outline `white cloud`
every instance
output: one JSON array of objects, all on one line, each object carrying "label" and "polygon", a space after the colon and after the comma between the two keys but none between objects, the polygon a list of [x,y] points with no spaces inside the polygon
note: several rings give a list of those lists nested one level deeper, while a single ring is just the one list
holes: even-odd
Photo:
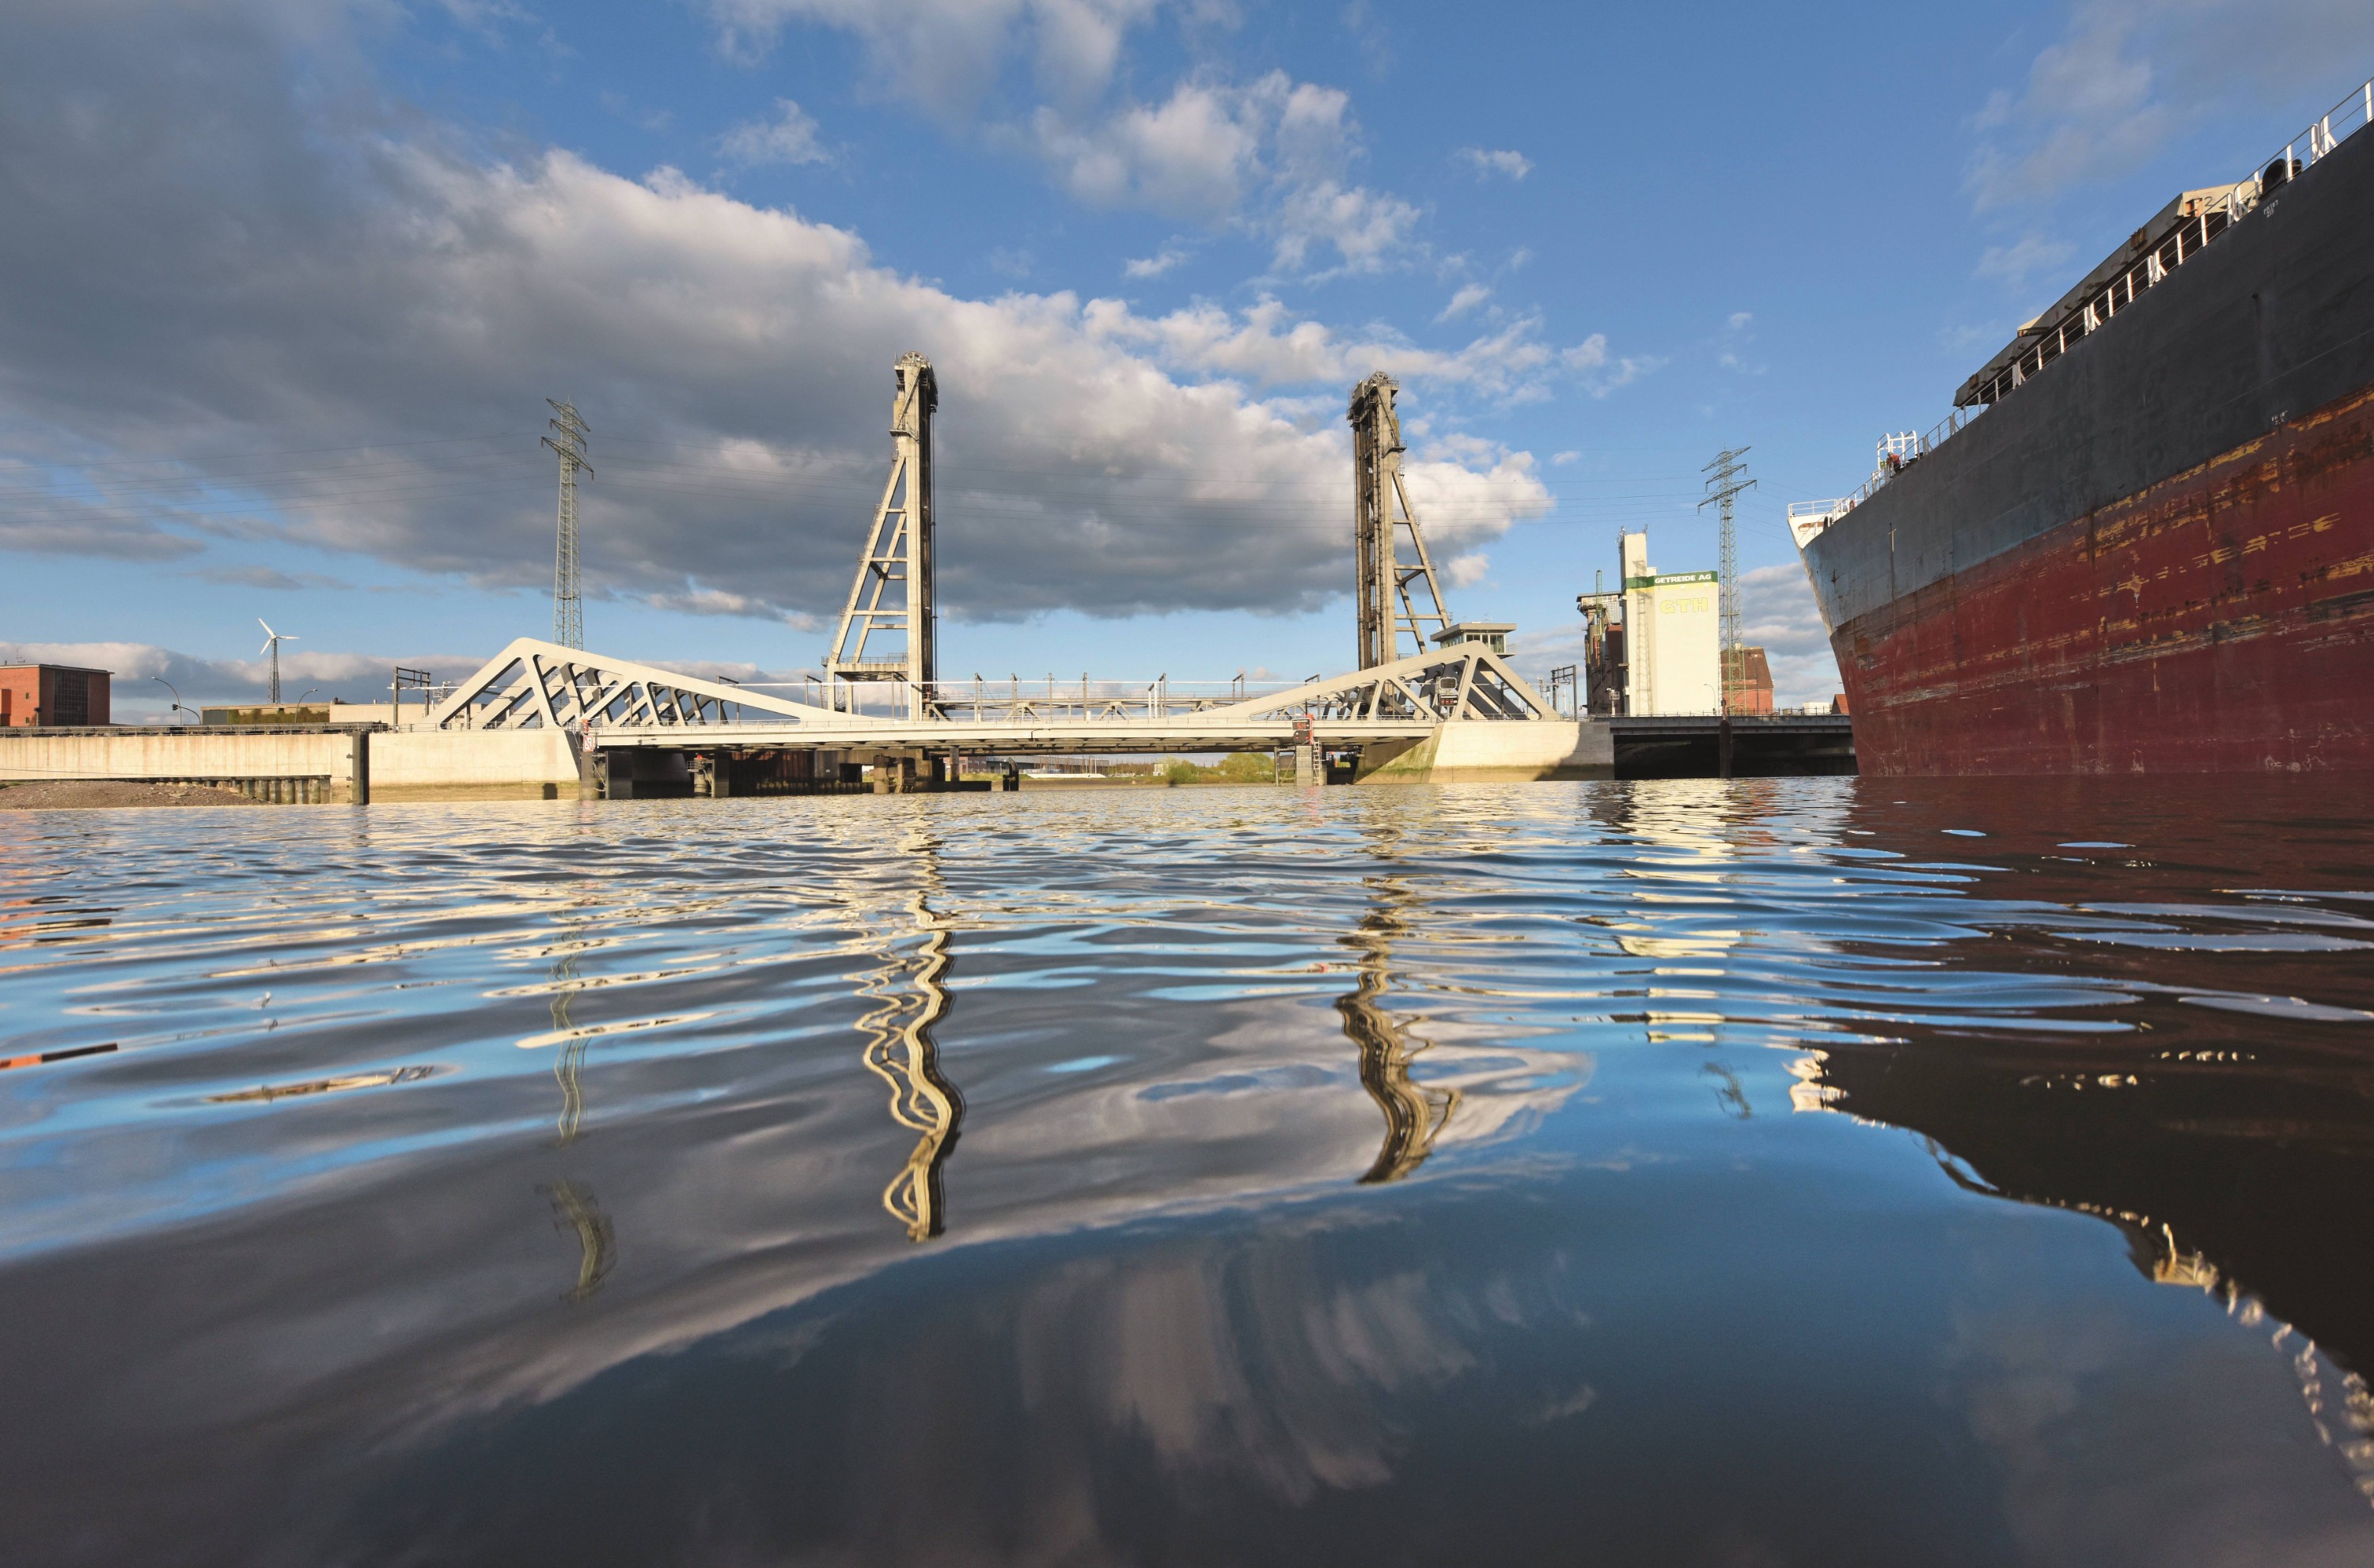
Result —
[{"label": "white cloud", "polygon": [[2050,273],[2063,266],[2074,254],[2074,246],[2031,232],[2011,244],[1988,247],[1974,268],[1977,276],[2001,279],[2008,287],[2016,290],[2027,288],[2031,276],[2039,273]]},{"label": "white cloud", "polygon": [[1480,177],[1504,177],[1513,181],[1522,181],[1534,167],[1530,159],[1515,150],[1490,150],[1471,146],[1460,149],[1456,156],[1464,162]]},{"label": "white cloud", "polygon": [[1650,375],[1667,363],[1665,357],[1650,356],[1616,357],[1609,353],[1604,333],[1593,333],[1581,344],[1564,350],[1560,356],[1561,363],[1577,376],[1592,396],[1604,398],[1614,391]]},{"label": "white cloud", "polygon": [[1741,310],[1730,313],[1719,336],[1717,360],[1721,368],[1743,374],[1758,375],[1766,373],[1768,367],[1761,362],[1750,358],[1748,354],[1756,334],[1751,330],[1754,318],[1752,312]]},{"label": "white cloud", "polygon": [[[1273,296],[1238,312],[1204,301],[1158,316],[1139,316],[1118,299],[1089,300],[1082,311],[1090,333],[1148,352],[1167,368],[1193,374],[1221,376],[1263,387],[1348,383],[1381,368],[1398,377],[1468,387],[1498,399],[1522,401],[1545,395],[1561,380],[1574,380],[1598,396],[1663,362],[1647,357],[1612,361],[1603,333],[1563,352],[1542,339],[1538,316],[1519,317],[1452,351],[1422,348],[1380,330],[1348,333],[1295,314]],[[1404,415],[1405,429],[1423,435],[1424,415]]]},{"label": "white cloud", "polygon": [[745,166],[816,164],[830,162],[832,155],[821,143],[817,123],[792,99],[777,99],[777,115],[772,121],[752,121],[735,127],[719,139],[720,151],[727,158]]},{"label": "white cloud", "polygon": [[1262,175],[1260,151],[1270,126],[1263,94],[1182,82],[1167,101],[1158,106],[1132,105],[1095,125],[1080,125],[1054,108],[1041,107],[1032,118],[1032,135],[1040,151],[1073,196],[1096,206],[1143,206],[1173,216],[1216,218],[1234,212],[1243,200],[1247,186]]},{"label": "white cloud", "polygon": [[[268,695],[268,660],[207,660],[145,643],[122,641],[63,642],[0,642],[0,662],[58,662],[112,672],[112,704],[120,715],[169,711],[173,699],[159,678],[177,688],[183,704],[253,702]],[[280,660],[284,695],[290,698],[317,686],[321,696],[354,702],[384,701],[390,671],[396,662],[453,677],[476,670],[486,655],[441,654],[412,649],[390,654],[302,650],[284,645]]]},{"label": "white cloud", "polygon": [[306,591],[350,589],[355,585],[326,575],[309,571],[291,573],[262,565],[204,568],[190,575],[217,585],[259,588],[273,591]]},{"label": "white cloud", "polygon": [[[0,642],[0,662],[53,662],[109,671],[112,673],[111,702],[118,721],[169,715],[174,697],[163,683],[170,683],[186,707],[258,702],[268,695],[268,659],[207,659],[146,643],[125,641],[61,642]],[[427,670],[441,679],[457,680],[477,671],[487,660],[486,649],[462,653],[410,648],[382,651],[303,650],[284,644],[280,661],[284,696],[291,700],[310,689],[318,689],[318,699],[364,703],[387,701],[389,672],[397,665]],[[812,670],[771,670],[746,661],[671,660],[662,667],[707,679],[727,678],[746,684],[797,681]]]},{"label": "white cloud", "polygon": [[1275,264],[1286,272],[1310,272],[1313,249],[1322,244],[1333,248],[1337,258],[1336,273],[1377,273],[1410,243],[1410,235],[1421,216],[1415,206],[1391,194],[1324,181],[1286,189],[1275,215]]},{"label": "white cloud", "polygon": [[205,519],[159,496],[135,509],[126,509],[101,485],[61,486],[51,465],[39,465],[0,454],[0,495],[6,498],[0,509],[0,551],[135,560],[193,556],[202,552]]},{"label": "white cloud", "polygon": [[[923,105],[953,126],[970,126],[1011,60],[1030,57],[1039,100],[1026,114],[988,126],[991,140],[1037,156],[1068,193],[1092,206],[1141,208],[1257,234],[1272,243],[1274,269],[1289,274],[1373,273],[1414,251],[1419,208],[1396,195],[1357,183],[1348,172],[1362,150],[1346,92],[1272,71],[1243,84],[1206,71],[1181,79],[1158,100],[1113,92],[1126,36],[1156,15],[1158,0],[712,0],[709,7],[730,51],[764,52],[786,23],[804,20],[857,37],[886,89]],[[1189,7],[1191,27],[1211,8]]]},{"label": "white cloud", "polygon": [[1578,451],[1569,450],[1559,451],[1554,455],[1552,461],[1554,465],[1562,466],[1570,464],[1580,460],[1581,453]]},{"label": "white cloud", "polygon": [[[2222,108],[2285,109],[2303,123],[2361,75],[2354,65],[2336,71],[2335,62],[2362,60],[2374,52],[2374,10],[2360,0],[2080,0],[2063,34],[2035,55],[2021,88],[1994,91],[1972,121],[1980,138],[1965,183],[1979,211],[2044,200],[2078,182],[2116,180],[2141,167],[2184,130]],[[2240,179],[2249,166],[2183,173],[2187,184]]]},{"label": "white cloud", "polygon": [[1827,700],[1841,689],[1836,662],[1803,565],[1792,563],[1750,568],[1740,576],[1742,628],[1745,643],[1765,648],[1774,675],[1776,705],[1790,706]]},{"label": "white cloud", "polygon": [[1158,0],[710,0],[708,6],[727,53],[747,58],[766,53],[787,23],[805,22],[846,31],[857,38],[882,88],[952,120],[967,118],[1012,60],[1027,59],[1041,89],[1064,99],[1085,100],[1099,96],[1111,80],[1128,31],[1154,16]]},{"label": "white cloud", "polygon": [[1362,153],[1347,95],[1273,71],[1246,85],[1196,79],[1181,83],[1158,104],[1130,103],[1095,118],[1044,105],[1031,115],[1028,133],[998,132],[1002,139],[1027,146],[1048,163],[1069,193],[1090,205],[1142,207],[1173,216],[1233,227],[1270,239],[1278,271],[1377,272],[1411,249],[1420,210],[1398,197],[1350,182],[1348,170]]},{"label": "white cloud", "polygon": [[1128,260],[1123,266],[1124,275],[1134,279],[1145,279],[1161,276],[1183,263],[1188,258],[1188,252],[1175,243],[1164,245],[1156,256]]},{"label": "white cloud", "polygon": [[[1421,407],[1428,381],[1515,397],[1565,372],[1531,319],[1444,353],[1293,319],[1272,300],[1234,315],[1205,305],[1155,318],[1066,293],[970,299],[884,265],[849,231],[742,203],[666,169],[632,181],[559,150],[491,163],[451,146],[429,126],[313,118],[306,102],[370,103],[369,88],[297,99],[272,21],[233,13],[206,24],[250,31],[234,48],[183,49],[191,14],[167,10],[143,30],[70,10],[0,22],[0,92],[14,151],[0,162],[0,429],[72,432],[73,446],[37,457],[62,484],[10,508],[0,548],[194,556],[217,535],[291,542],[497,587],[542,588],[550,574],[550,470],[528,436],[456,452],[450,437],[540,424],[545,392],[570,392],[592,422],[597,478],[580,494],[589,591],[697,611],[791,617],[836,611],[882,475],[891,361],[921,347],[940,375],[941,595],[953,615],[1312,607],[1341,593],[1340,504],[1313,504],[1327,526],[1273,527],[1276,496],[1321,497],[1350,482],[1341,418],[1310,418],[1304,393],[1327,403],[1379,365],[1404,377]],[[1520,453],[1415,464],[1454,530],[1485,539],[1545,501]],[[385,445],[336,462],[369,466],[369,485],[264,483],[237,463],[192,455],[352,447],[360,432]],[[112,479],[103,508],[76,475],[136,461],[157,484]]]},{"label": "white cloud", "polygon": [[1481,305],[1490,298],[1493,290],[1485,285],[1471,283],[1457,289],[1443,310],[1435,319],[1438,323],[1454,320]]},{"label": "white cloud", "polygon": [[1482,582],[1488,576],[1490,566],[1489,557],[1480,551],[1453,556],[1444,565],[1443,575],[1451,588],[1467,588]]},{"label": "white cloud", "polygon": [[499,41],[504,24],[533,24],[536,19],[531,12],[512,0],[439,0],[440,6],[458,25],[489,41]]}]

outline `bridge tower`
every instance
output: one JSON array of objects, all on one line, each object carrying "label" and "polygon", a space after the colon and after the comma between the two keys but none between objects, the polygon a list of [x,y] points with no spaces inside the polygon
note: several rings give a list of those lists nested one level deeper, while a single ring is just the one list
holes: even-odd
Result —
[{"label": "bridge tower", "polygon": [[[1394,402],[1398,383],[1379,370],[1354,388],[1347,417],[1354,433],[1355,523],[1358,669],[1373,668],[1401,659],[1400,637],[1406,630],[1414,655],[1428,651],[1428,622],[1439,632],[1450,626],[1447,607],[1402,474],[1403,440]],[[1401,532],[1406,531],[1414,562],[1404,563],[1399,554]],[[1423,607],[1412,589],[1422,589]]]},{"label": "bridge tower", "polygon": [[[935,677],[936,606],[934,585],[933,544],[932,424],[936,404],[936,385],[931,364],[923,355],[909,352],[894,367],[893,452],[888,478],[824,669],[834,707],[840,707],[839,682],[887,681],[905,685],[909,719],[927,717],[930,687]],[[869,656],[869,638],[898,642],[895,653],[877,647]]]}]

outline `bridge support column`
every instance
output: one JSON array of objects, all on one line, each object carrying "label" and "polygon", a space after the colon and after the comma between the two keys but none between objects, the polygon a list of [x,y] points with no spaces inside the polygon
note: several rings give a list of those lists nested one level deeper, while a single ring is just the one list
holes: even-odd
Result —
[{"label": "bridge support column", "polygon": [[616,750],[597,750],[593,755],[593,778],[596,798],[604,800],[622,800],[634,798],[634,773],[631,755]]}]

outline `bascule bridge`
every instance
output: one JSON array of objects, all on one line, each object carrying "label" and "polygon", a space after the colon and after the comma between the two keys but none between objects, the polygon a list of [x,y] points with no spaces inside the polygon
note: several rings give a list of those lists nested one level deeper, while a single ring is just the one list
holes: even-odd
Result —
[{"label": "bascule bridge", "polygon": [[1613,755],[1604,728],[1564,716],[1509,663],[1497,638],[1470,639],[1451,622],[1404,474],[1395,382],[1380,371],[1354,388],[1347,416],[1352,428],[1357,667],[1342,675],[1263,689],[1101,680],[1025,682],[942,681],[937,673],[933,439],[938,384],[928,358],[911,352],[894,365],[888,472],[820,676],[796,697],[529,638],[511,642],[429,713],[427,726],[446,731],[556,727],[569,733],[610,793],[631,792],[631,778],[689,777],[697,793],[727,793],[755,768],[777,787],[840,780],[864,767],[887,790],[930,785],[958,755],[1141,755],[1295,750],[1302,777],[1324,755],[1342,759],[1357,778],[1605,776]]}]

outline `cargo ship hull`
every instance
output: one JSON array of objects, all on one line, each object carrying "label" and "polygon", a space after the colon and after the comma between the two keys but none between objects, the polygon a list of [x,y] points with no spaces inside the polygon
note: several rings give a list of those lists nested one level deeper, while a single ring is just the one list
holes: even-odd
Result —
[{"label": "cargo ship hull", "polygon": [[1837,638],[1864,771],[2004,773],[2374,769],[2374,391],[2369,391],[1861,616]]},{"label": "cargo ship hull", "polygon": [[2374,135],[2358,135],[2328,154],[2071,350],[1804,544],[1804,556],[1840,665],[1863,771],[1880,775],[2374,770]]}]

